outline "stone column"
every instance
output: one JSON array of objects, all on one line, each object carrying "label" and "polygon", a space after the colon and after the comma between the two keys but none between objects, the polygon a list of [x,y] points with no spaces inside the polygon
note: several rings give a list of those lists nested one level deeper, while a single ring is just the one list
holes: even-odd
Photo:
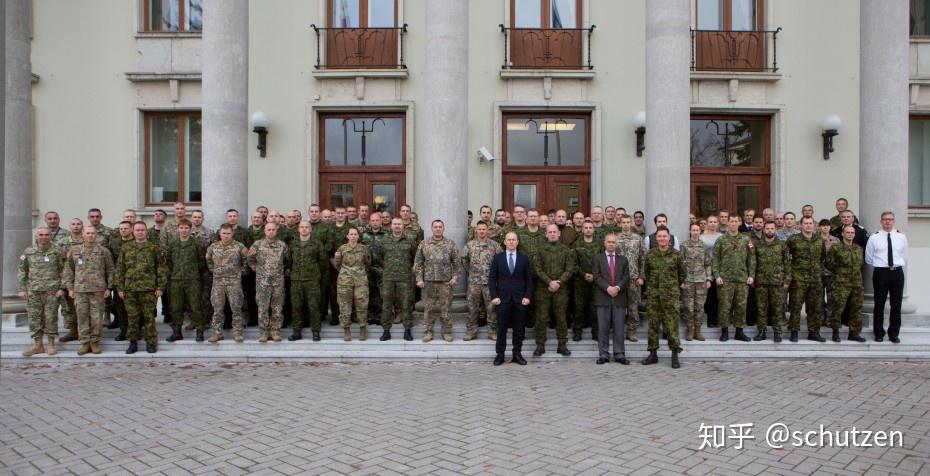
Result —
[{"label": "stone column", "polygon": [[424,139],[425,151],[420,155],[418,182],[429,184],[424,194],[419,194],[416,206],[426,237],[430,236],[430,222],[436,218],[445,221],[446,236],[455,241],[458,246],[463,246],[467,235],[466,225],[467,203],[467,161],[472,155],[468,149],[468,4],[468,0],[430,0],[425,3],[426,13],[423,115],[423,124],[428,124]]},{"label": "stone column", "polygon": [[688,233],[690,198],[690,47],[690,9],[689,0],[648,0],[646,4],[645,26],[646,46],[645,68],[646,80],[646,204],[647,222],[651,223],[652,217],[659,212],[667,215],[671,231],[681,240],[687,239]]},{"label": "stone column", "polygon": [[[6,50],[6,8],[0,8],[0,45],[5,52]],[[0,149],[5,151],[5,119],[6,101],[0,101],[0,130],[4,131],[0,136]],[[0,196],[4,196],[5,167],[0,167]],[[0,218],[0,250],[3,250],[4,236],[4,220]],[[0,62],[0,78],[6,78],[6,60],[4,57],[4,61]],[[3,265],[10,260],[5,253],[0,256],[0,269]],[[0,273],[0,290],[4,289],[2,284],[7,281],[4,278],[3,273]],[[0,303],[2,303],[2,295],[0,295]]]},{"label": "stone column", "polygon": [[5,58],[6,66],[5,101],[4,188],[3,247],[3,296],[15,295],[17,288],[16,275],[17,259],[31,241],[33,202],[33,136],[32,131],[33,121],[31,87],[31,69],[30,0],[7,0],[5,10]]},{"label": "stone column", "polygon": [[224,222],[226,209],[234,208],[240,211],[244,223],[248,222],[248,92],[248,12],[249,4],[247,0],[205,0],[203,10],[202,95],[203,101],[202,164],[203,208],[207,224],[213,228]]},{"label": "stone column", "polygon": [[[881,230],[880,215],[885,210],[895,212],[897,228],[906,233],[908,225],[908,205],[907,190],[908,176],[909,54],[909,3],[904,1],[860,0],[860,75],[859,188],[860,204],[858,214],[859,220],[869,232]],[[867,300],[864,310],[870,313],[872,308],[871,269],[867,269],[865,281]],[[914,312],[914,307],[905,302],[901,312]]]}]

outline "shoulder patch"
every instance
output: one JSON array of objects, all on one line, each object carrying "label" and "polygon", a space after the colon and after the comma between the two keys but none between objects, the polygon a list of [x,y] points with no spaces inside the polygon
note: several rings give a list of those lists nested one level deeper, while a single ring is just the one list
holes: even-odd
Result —
[{"label": "shoulder patch", "polygon": [[24,254],[20,256],[20,260],[23,261],[27,260],[26,259],[26,255]]}]

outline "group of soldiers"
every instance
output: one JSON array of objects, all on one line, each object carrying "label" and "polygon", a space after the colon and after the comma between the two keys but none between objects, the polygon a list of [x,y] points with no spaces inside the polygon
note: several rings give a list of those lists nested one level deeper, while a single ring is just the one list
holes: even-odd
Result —
[{"label": "group of soldiers", "polygon": [[[459,276],[467,275],[468,317],[465,340],[476,340],[479,323],[486,319],[489,339],[497,339],[495,314],[488,289],[488,271],[507,234],[513,231],[519,242],[519,250],[530,257],[536,284],[527,325],[534,328],[537,356],[544,354],[549,325],[555,326],[559,354],[570,355],[567,345],[569,324],[576,342],[588,326],[596,340],[598,331],[593,309],[591,263],[609,235],[617,241],[616,249],[629,263],[627,340],[635,341],[643,298],[649,321],[649,350],[654,356],[660,331],[666,334],[671,350],[680,352],[678,318],[685,320],[688,340],[705,340],[701,334],[707,290],[717,288],[722,342],[728,339],[728,325],[735,325],[737,340],[750,340],[743,331],[750,289],[757,304],[759,332],[754,340],[766,339],[766,326],[772,325],[775,342],[780,342],[786,289],[791,297],[790,339],[796,341],[802,304],[807,306],[809,338],[823,342],[819,334],[824,272],[831,271],[833,340],[838,340],[839,316],[847,309],[851,340],[861,340],[858,316],[862,293],[860,228],[842,212],[835,217],[842,241],[827,242],[815,228],[812,206],[797,230],[789,212],[778,222],[769,208],[758,217],[716,215],[692,221],[689,239],[681,242],[668,231],[665,214],[654,216],[655,232],[647,236],[642,211],[628,215],[623,208],[593,206],[590,216],[553,209],[544,214],[517,204],[511,212],[482,206],[476,224],[469,210],[467,243],[462,248],[444,235],[445,225],[440,219],[431,222],[428,239],[409,205],[401,205],[398,216],[363,205],[325,210],[310,204],[306,221],[299,209],[283,213],[260,206],[251,214],[249,226],[239,225],[239,211],[228,210],[225,223],[216,231],[204,227],[203,213],[176,202],[172,216],[158,209],[150,228],[128,209],[115,230],[103,225],[100,209],[89,210],[86,223],[75,217],[64,230],[57,212],[45,213],[46,226],[35,231],[35,243],[20,256],[19,275],[20,296],[26,300],[34,346],[23,354],[55,353],[59,307],[68,333],[60,341],[81,340],[79,354],[100,353],[101,325],[121,329],[116,341],[129,340],[128,353],[137,353],[141,327],[148,352],[157,352],[156,303],[160,298],[165,319],[172,327],[169,343],[181,339],[185,316],[198,341],[204,341],[210,315],[211,344],[224,339],[224,328],[232,328],[234,341],[242,343],[245,325],[258,323],[261,342],[282,340],[280,329],[291,326],[290,341],[301,340],[304,327],[310,327],[313,341],[320,340],[321,325],[328,312],[330,325],[342,325],[346,342],[352,340],[351,324],[358,322],[360,340],[367,339],[367,323],[382,325],[381,340],[390,340],[392,324],[403,324],[405,340],[412,340],[412,311],[415,300],[423,298],[426,343],[433,339],[436,314],[440,317],[442,339],[452,341],[451,300]],[[708,234],[720,235],[709,244]]]}]

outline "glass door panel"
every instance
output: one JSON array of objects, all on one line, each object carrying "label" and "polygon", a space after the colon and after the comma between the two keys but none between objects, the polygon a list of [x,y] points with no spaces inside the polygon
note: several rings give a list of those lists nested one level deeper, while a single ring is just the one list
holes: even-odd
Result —
[{"label": "glass door panel", "polygon": [[375,211],[380,212],[386,210],[390,212],[392,216],[396,214],[398,209],[397,202],[397,186],[394,184],[372,184],[371,189],[371,211]]},{"label": "glass door panel", "polygon": [[346,207],[355,205],[355,198],[354,194],[355,188],[355,184],[337,183],[332,183],[329,187],[329,203],[330,207],[335,207],[342,206]]}]

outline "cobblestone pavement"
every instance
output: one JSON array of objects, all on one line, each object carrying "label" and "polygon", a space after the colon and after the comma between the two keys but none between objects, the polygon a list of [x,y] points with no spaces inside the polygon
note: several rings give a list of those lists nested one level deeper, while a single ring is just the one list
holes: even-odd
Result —
[{"label": "cobblestone pavement", "polygon": [[[130,364],[3,366],[0,375],[0,474],[448,474],[795,474],[930,474],[930,365],[919,363],[834,362],[690,363],[674,372],[666,360],[652,367],[576,362],[494,367],[487,363],[284,364],[150,365]],[[878,430],[903,432],[903,446],[892,448],[770,448],[765,441],[766,427],[780,421],[793,430]],[[700,424],[713,425],[753,423],[752,440],[745,439],[740,451],[734,438],[723,438],[724,448],[700,450]]]}]

